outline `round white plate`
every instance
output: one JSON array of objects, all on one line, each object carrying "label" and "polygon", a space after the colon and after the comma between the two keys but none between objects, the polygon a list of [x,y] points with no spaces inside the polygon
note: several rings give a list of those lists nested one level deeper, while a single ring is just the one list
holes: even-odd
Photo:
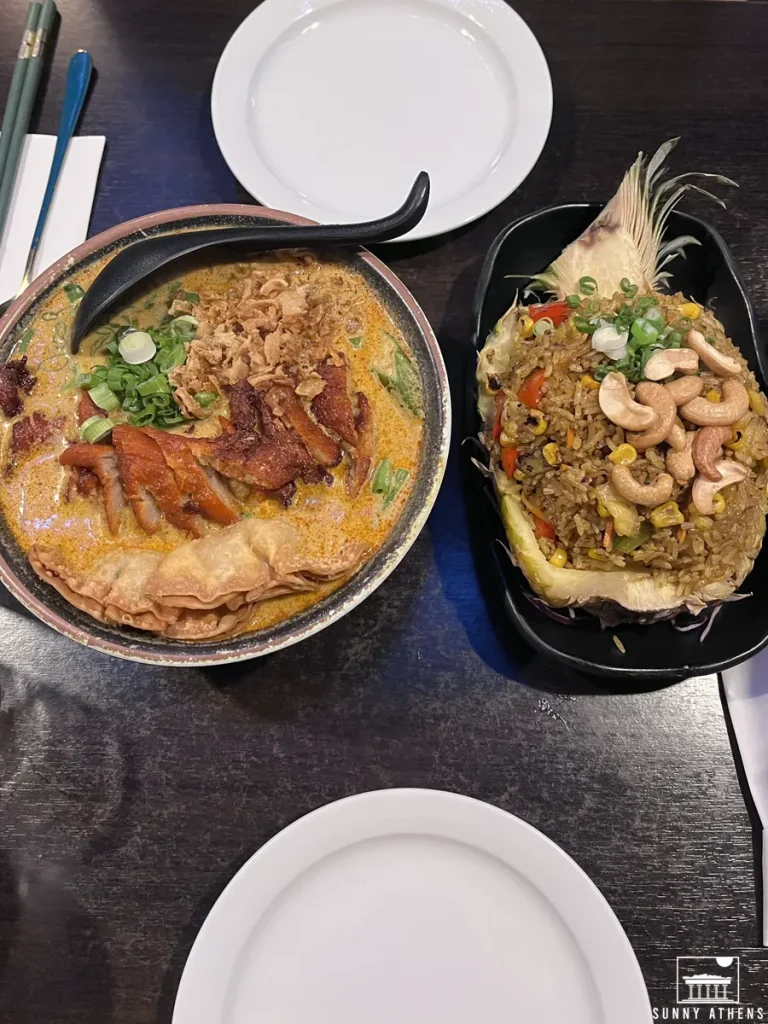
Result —
[{"label": "round white plate", "polygon": [[476,1024],[617,1024],[649,1024],[651,1013],[642,975],[625,933],[598,889],[562,850],[530,826],[510,814],[473,799],[439,791],[408,789],[370,792],[328,805],[291,824],[256,853],[230,882],[203,925],[184,968],[172,1024]]},{"label": "round white plate", "polygon": [[432,183],[431,204],[422,222],[405,237],[416,239],[452,230],[486,213],[516,189],[534,166],[548,135],[552,109],[552,88],[546,61],[534,35],[520,17],[501,0],[265,0],[239,27],[224,50],[212,86],[212,115],[216,138],[227,163],[242,185],[264,204],[329,224],[365,220],[388,214],[401,205],[419,170],[428,170]]}]

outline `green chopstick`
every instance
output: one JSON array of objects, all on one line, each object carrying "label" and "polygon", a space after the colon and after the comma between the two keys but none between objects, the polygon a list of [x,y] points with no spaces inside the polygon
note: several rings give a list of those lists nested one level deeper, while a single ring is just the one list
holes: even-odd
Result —
[{"label": "green chopstick", "polygon": [[35,33],[30,55],[25,61],[26,69],[21,82],[21,89],[4,166],[0,170],[0,241],[1,241],[14,188],[23,145],[29,126],[45,58],[47,46],[52,28],[58,13],[54,0],[45,0]]},{"label": "green chopstick", "polygon": [[29,3],[26,22],[12,77],[0,132],[0,181],[2,180],[4,167],[10,146],[13,126],[16,118],[25,75],[33,47],[35,34],[38,24],[41,8],[41,3]]}]

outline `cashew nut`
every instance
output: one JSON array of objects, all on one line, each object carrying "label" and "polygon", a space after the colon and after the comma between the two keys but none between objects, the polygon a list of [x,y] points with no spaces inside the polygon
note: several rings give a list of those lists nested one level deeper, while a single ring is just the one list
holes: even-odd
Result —
[{"label": "cashew nut", "polygon": [[645,430],[656,422],[656,412],[650,407],[638,404],[631,397],[624,374],[614,371],[607,374],[601,384],[598,396],[600,408],[607,418],[617,425],[629,430]]},{"label": "cashew nut", "polygon": [[655,506],[662,503],[670,498],[673,488],[673,477],[667,473],[661,473],[652,484],[642,485],[633,478],[629,465],[615,465],[611,471],[611,483],[620,496],[633,503],[648,506]]},{"label": "cashew nut", "polygon": [[721,459],[714,465],[720,475],[720,479],[711,481],[700,475],[695,480],[692,487],[692,501],[698,512],[702,515],[712,515],[714,510],[713,499],[715,494],[726,487],[744,480],[748,474],[747,468],[740,463],[727,459]]},{"label": "cashew nut", "polygon": [[665,440],[675,451],[680,452],[686,447],[686,432],[680,420],[677,418]]},{"label": "cashew nut", "polygon": [[696,469],[692,455],[692,448],[697,432],[691,431],[684,435],[684,445],[682,450],[668,450],[666,457],[666,468],[677,483],[681,485],[687,484],[695,475]]},{"label": "cashew nut", "polygon": [[739,376],[742,372],[742,367],[736,360],[718,351],[714,346],[709,344],[698,330],[692,329],[688,333],[685,343],[688,348],[696,352],[704,364],[717,375],[722,377]]},{"label": "cashew nut", "polygon": [[676,371],[687,374],[692,374],[697,372],[699,365],[699,358],[697,353],[688,347],[678,349],[663,349],[653,354],[645,366],[644,374],[647,379],[653,381],[658,381],[672,376]]},{"label": "cashew nut", "polygon": [[667,392],[671,395],[677,406],[681,406],[699,396],[703,390],[704,386],[703,378],[696,376],[690,376],[677,379],[669,382],[664,385]]},{"label": "cashew nut", "polygon": [[659,443],[666,438],[675,423],[677,408],[675,403],[662,384],[650,382],[641,382],[636,389],[636,398],[643,405],[652,408],[656,414],[656,422],[641,433],[627,435],[627,441],[639,451],[645,450]]},{"label": "cashew nut", "polygon": [[680,414],[690,422],[700,426],[725,426],[734,424],[745,415],[749,408],[749,395],[747,390],[741,382],[731,378],[724,381],[723,386],[723,400],[718,403],[709,402],[704,398],[698,397],[687,403],[680,408]]},{"label": "cashew nut", "polygon": [[706,426],[697,431],[692,451],[693,460],[696,467],[703,476],[712,481],[719,481],[719,472],[716,467],[716,462],[722,454],[722,445],[732,437],[732,429],[728,426]]}]

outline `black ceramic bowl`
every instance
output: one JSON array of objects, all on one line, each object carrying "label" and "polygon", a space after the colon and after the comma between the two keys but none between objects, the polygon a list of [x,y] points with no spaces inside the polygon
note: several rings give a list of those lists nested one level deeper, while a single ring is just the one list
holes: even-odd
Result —
[{"label": "black ceramic bowl", "polygon": [[[753,595],[747,600],[723,604],[703,642],[701,629],[682,633],[670,622],[620,626],[603,630],[597,619],[582,612],[569,625],[554,620],[531,603],[533,593],[522,572],[512,565],[502,545],[507,542],[494,499],[470,502],[470,512],[481,533],[478,554],[489,562],[500,601],[519,634],[534,648],[579,671],[620,679],[647,680],[676,679],[723,670],[752,656],[768,643],[768,558],[763,552],[739,591]],[[475,305],[475,348],[480,350],[493,326],[509,307],[517,287],[522,290],[526,282],[506,275],[527,275],[546,267],[589,225],[602,207],[598,204],[572,204],[545,209],[514,222],[497,237],[486,258],[477,289]],[[758,340],[755,315],[729,251],[719,234],[698,218],[674,212],[669,221],[668,237],[690,233],[702,243],[688,248],[686,260],[677,259],[668,266],[673,275],[668,285],[671,292],[679,291],[706,305],[712,306],[766,391],[767,357]],[[476,436],[480,425],[476,409],[476,392],[473,373],[469,384],[466,417],[468,435]],[[475,493],[493,490],[476,471],[470,487]],[[614,633],[627,649],[623,655],[613,641]]]}]

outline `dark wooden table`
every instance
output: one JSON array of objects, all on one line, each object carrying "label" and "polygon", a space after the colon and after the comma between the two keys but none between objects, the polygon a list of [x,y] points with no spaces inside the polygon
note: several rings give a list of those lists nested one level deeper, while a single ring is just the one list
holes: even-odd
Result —
[{"label": "dark wooden table", "polygon": [[[540,828],[578,861],[608,897],[637,952],[655,1006],[674,1001],[675,956],[691,954],[741,954],[744,999],[768,1006],[768,980],[759,943],[752,832],[731,754],[717,681],[711,677],[642,693],[570,677],[533,655],[490,611],[474,571],[455,455],[439,500],[422,537],[401,567],[365,605],[318,637],[269,658],[219,671],[165,671],[110,660],[64,640],[9,605],[0,609],[0,1016],[4,1024],[146,1024],[169,1021],[175,990],[195,933],[227,879],[263,842],[297,816],[337,797],[379,787],[426,786],[460,791],[497,804]],[[557,201],[605,198],[637,150],[682,133],[676,167],[722,171],[742,184],[727,213],[708,210],[732,246],[762,318],[768,318],[768,149],[767,6],[762,3],[519,0],[518,7],[541,39],[554,79],[555,111],[549,143],[528,181],[496,211],[454,236],[384,254],[422,303],[440,338],[458,400],[470,329],[473,290],[483,254],[501,226],[523,213]],[[67,59],[76,47],[89,48],[99,72],[81,130],[108,136],[107,150],[92,223],[94,232],[149,210],[194,203],[247,200],[225,166],[212,136],[208,91],[219,53],[252,1],[60,0],[64,20],[38,129],[55,131]],[[5,94],[26,2],[5,0],[0,8],[0,97]]]}]

